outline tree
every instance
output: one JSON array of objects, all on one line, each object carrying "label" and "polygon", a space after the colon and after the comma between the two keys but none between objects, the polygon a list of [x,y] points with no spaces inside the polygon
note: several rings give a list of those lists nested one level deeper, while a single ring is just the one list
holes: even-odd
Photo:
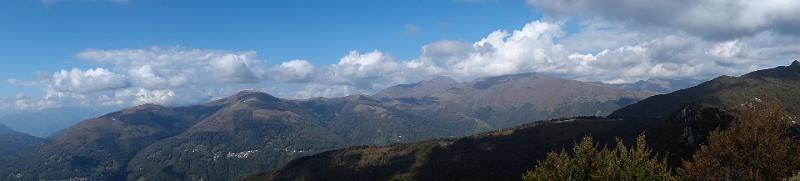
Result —
[{"label": "tree", "polygon": [[658,159],[646,145],[644,134],[637,138],[635,145],[630,148],[625,147],[621,139],[617,139],[616,149],[612,150],[607,148],[599,149],[594,145],[591,137],[585,137],[573,147],[571,154],[563,150],[559,153],[550,152],[545,160],[538,163],[535,169],[527,172],[523,176],[523,180],[527,181],[538,180],[575,180],[579,181],[586,180],[675,180],[665,161]]},{"label": "tree", "polygon": [[689,180],[779,180],[792,176],[795,171],[800,170],[800,145],[792,138],[791,127],[791,117],[784,111],[783,107],[776,103],[769,103],[748,105],[739,110],[739,117],[731,126],[724,130],[718,129],[710,133],[707,144],[701,146],[699,150],[694,154],[691,161],[684,161],[682,172],[684,179]]}]

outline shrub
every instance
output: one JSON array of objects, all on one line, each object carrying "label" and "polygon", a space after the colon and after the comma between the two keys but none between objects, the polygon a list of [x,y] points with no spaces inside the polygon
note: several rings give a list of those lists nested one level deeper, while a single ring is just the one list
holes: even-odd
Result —
[{"label": "shrub", "polygon": [[545,160],[538,163],[535,169],[527,172],[523,176],[523,180],[527,181],[536,180],[675,180],[666,163],[662,160],[658,159],[646,145],[644,135],[640,135],[637,139],[635,145],[628,149],[618,138],[616,149],[600,149],[592,143],[592,137],[585,137],[573,147],[571,154],[563,150],[559,153],[550,152]]}]

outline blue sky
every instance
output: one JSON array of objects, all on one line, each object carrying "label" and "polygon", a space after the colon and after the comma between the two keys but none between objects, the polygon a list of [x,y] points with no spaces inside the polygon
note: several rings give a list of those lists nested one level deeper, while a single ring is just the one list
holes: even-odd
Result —
[{"label": "blue sky", "polygon": [[[0,61],[4,67],[0,74],[1,79],[35,79],[37,72],[49,74],[60,69],[74,67],[93,68],[73,58],[76,53],[89,49],[110,49],[182,46],[203,49],[218,49],[244,51],[251,50],[257,51],[260,58],[270,64],[292,59],[306,59],[314,64],[321,65],[334,63],[351,50],[368,51],[380,49],[399,59],[409,59],[419,55],[421,45],[443,39],[474,41],[497,29],[512,29],[517,28],[532,20],[540,18],[541,14],[525,5],[523,1],[464,2],[445,0],[413,0],[407,1],[385,0],[312,1],[306,0],[278,1],[234,1],[182,0],[165,1],[149,0],[133,0],[121,2],[93,0],[67,0],[51,3],[43,1],[13,1],[0,1],[0,28],[0,47]],[[34,87],[15,86],[4,83],[0,89],[0,95],[9,96],[19,93],[37,95],[42,91]],[[418,32],[405,32],[406,24],[420,28]]]},{"label": "blue sky", "polygon": [[128,106],[146,103],[173,105],[195,104],[226,96],[243,89],[255,89],[285,98],[335,97],[356,94],[369,94],[392,85],[415,82],[437,76],[449,76],[463,82],[479,77],[518,73],[535,72],[574,80],[613,83],[627,83],[654,78],[667,79],[693,78],[706,79],[722,75],[739,75],[755,70],[787,64],[800,55],[800,0],[771,0],[763,2],[744,0],[719,1],[603,0],[352,0],[346,1],[308,0],[276,1],[143,0],[0,0],[0,112],[71,106],[97,107]]}]

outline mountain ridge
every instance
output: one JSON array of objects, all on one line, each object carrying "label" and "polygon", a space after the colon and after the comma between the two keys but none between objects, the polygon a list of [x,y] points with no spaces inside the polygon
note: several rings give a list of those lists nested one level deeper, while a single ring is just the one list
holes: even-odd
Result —
[{"label": "mountain ridge", "polygon": [[[381,147],[354,147],[330,151],[294,160],[280,169],[251,176],[248,180],[381,180],[400,179],[423,180],[506,180],[519,179],[521,173],[534,167],[538,160],[544,159],[547,152],[568,148],[583,136],[589,135],[600,143],[614,144],[616,138],[631,140],[639,134],[646,133],[648,146],[660,155],[666,155],[668,164],[675,167],[690,156],[704,142],[711,131],[725,127],[737,118],[734,109],[747,104],[776,100],[787,106],[787,112],[796,115],[800,113],[794,105],[800,104],[796,91],[800,84],[800,79],[794,79],[800,69],[796,69],[800,62],[791,65],[762,70],[740,77],[722,76],[693,87],[666,94],[653,96],[616,111],[607,118],[593,117],[567,118],[528,124],[508,129],[483,133],[458,139],[441,139]],[[771,95],[775,98],[756,97],[756,95]]]},{"label": "mountain ridge", "polygon": [[213,180],[236,180],[248,175],[279,167],[294,158],[344,147],[362,145],[389,145],[435,138],[454,138],[556,117],[605,115],[616,109],[645,97],[650,94],[608,88],[574,80],[568,80],[536,74],[517,74],[482,78],[464,83],[458,83],[447,77],[437,77],[414,84],[400,85],[390,88],[424,88],[411,96],[386,97],[363,95],[352,95],[344,97],[301,100],[282,99],[262,92],[246,90],[201,105],[172,107],[150,104],[139,105],[80,122],[43,147],[0,164],[0,175],[19,176],[5,178],[19,180],[50,179],[134,180],[146,179],[170,180],[187,178]]},{"label": "mountain ridge", "polygon": [[669,113],[677,111],[683,106],[693,103],[700,102],[706,106],[717,107],[725,109],[729,109],[747,101],[762,100],[771,100],[780,102],[785,106],[786,110],[793,114],[800,115],[800,106],[794,103],[800,102],[800,92],[795,91],[800,89],[800,84],[797,83],[800,78],[800,63],[793,63],[789,66],[781,66],[755,71],[738,77],[726,76],[721,76],[688,89],[679,90],[670,94],[660,95],[653,96],[638,103],[618,110],[608,116],[614,118],[643,119],[664,119]]}]

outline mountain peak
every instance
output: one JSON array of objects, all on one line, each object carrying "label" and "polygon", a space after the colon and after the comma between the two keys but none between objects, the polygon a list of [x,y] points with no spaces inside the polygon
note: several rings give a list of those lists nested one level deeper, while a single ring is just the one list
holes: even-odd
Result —
[{"label": "mountain peak", "polygon": [[800,79],[800,63],[797,59],[788,66],[781,66],[773,68],[765,69],[756,71],[743,75],[743,77],[753,78],[762,77],[769,77],[781,79]]},{"label": "mountain peak", "polygon": [[446,89],[457,86],[459,82],[449,77],[445,76],[436,76],[432,78],[432,79],[419,82],[413,85],[420,88],[431,88]]},{"label": "mountain peak", "polygon": [[455,80],[449,77],[445,76],[434,76],[432,79],[425,81],[422,82],[435,83],[439,83],[451,84],[455,84],[459,83]]},{"label": "mountain peak", "polygon": [[488,77],[479,78],[474,80],[474,84],[473,87],[477,89],[487,89],[492,86],[512,81],[521,79],[528,80],[532,80],[544,77],[539,74],[534,72],[530,72],[528,73],[523,73],[503,75]]},{"label": "mountain peak", "polygon": [[384,98],[417,97],[422,97],[427,96],[450,89],[459,85],[459,82],[449,77],[445,76],[435,76],[428,80],[421,81],[416,83],[406,84],[401,84],[386,88],[374,94],[375,97]]},{"label": "mountain peak", "polygon": [[477,79],[477,80],[496,79],[507,79],[526,78],[537,78],[541,75],[535,72],[525,72],[527,73],[522,73],[510,74],[493,76],[485,77]]},{"label": "mountain peak", "polygon": [[146,110],[159,109],[166,108],[163,106],[158,104],[150,103],[147,103],[132,107],[129,109],[138,110]]},{"label": "mountain peak", "polygon": [[229,96],[224,98],[214,100],[205,104],[207,106],[216,106],[225,105],[244,102],[248,100],[254,99],[258,100],[262,102],[272,102],[280,100],[280,99],[269,94],[262,92],[254,90],[242,90]]},{"label": "mountain peak", "polygon": [[[121,112],[120,112],[122,115],[127,114],[132,114],[130,113],[153,111],[159,110],[163,110],[167,109],[167,108],[161,105],[150,103],[146,103],[140,105],[121,110]],[[118,116],[120,114],[116,114],[112,113],[100,117]]]},{"label": "mountain peak", "polygon": [[244,101],[255,98],[256,99],[269,102],[278,100],[278,98],[266,93],[254,90],[242,90],[226,98],[227,102],[236,101],[234,102],[239,102]]}]

